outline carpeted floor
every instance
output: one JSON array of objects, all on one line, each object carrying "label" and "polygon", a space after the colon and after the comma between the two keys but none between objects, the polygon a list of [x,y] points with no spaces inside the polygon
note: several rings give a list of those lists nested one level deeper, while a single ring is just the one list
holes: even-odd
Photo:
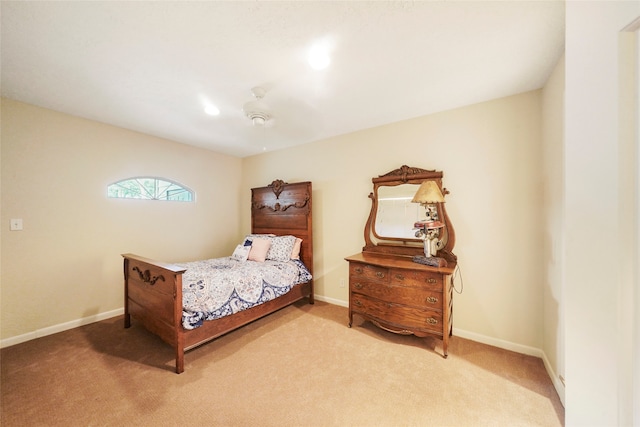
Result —
[{"label": "carpeted floor", "polygon": [[564,426],[564,410],[540,359],[503,350],[455,337],[450,342],[448,359],[442,359],[440,340],[396,335],[381,330],[356,316],[353,328],[347,328],[347,308],[320,302],[312,305],[300,302],[189,352],[185,355],[185,373],[178,375],[174,373],[173,349],[134,323],[131,329],[124,329],[121,316],[4,349],[0,351],[1,379],[2,426],[166,426],[189,425],[235,426]]}]

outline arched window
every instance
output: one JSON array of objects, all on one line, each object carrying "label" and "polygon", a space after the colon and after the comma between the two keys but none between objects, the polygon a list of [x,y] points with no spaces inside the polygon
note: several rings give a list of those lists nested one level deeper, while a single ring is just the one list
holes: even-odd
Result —
[{"label": "arched window", "polygon": [[180,184],[166,179],[154,177],[137,177],[119,181],[109,185],[107,191],[109,198],[124,198],[154,200],[183,201],[191,203],[194,199],[194,192],[186,187]]}]

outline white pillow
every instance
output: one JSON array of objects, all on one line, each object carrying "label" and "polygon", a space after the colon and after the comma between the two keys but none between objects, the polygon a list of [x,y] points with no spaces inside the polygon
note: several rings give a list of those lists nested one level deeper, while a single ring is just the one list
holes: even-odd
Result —
[{"label": "white pillow", "polygon": [[[286,262],[293,258],[294,250],[297,238],[291,235],[279,236],[272,234],[250,234],[245,237],[245,241],[254,241],[259,238],[269,241],[271,245],[266,255],[266,259],[281,262]],[[250,255],[249,259],[251,259]]]},{"label": "white pillow", "polygon": [[271,246],[267,254],[267,259],[282,262],[286,262],[290,260],[296,241],[295,236],[287,235],[289,236],[282,236],[268,237],[267,239],[271,241]]},{"label": "white pillow", "polygon": [[231,257],[231,258],[236,260],[239,261],[246,261],[248,258],[251,249],[251,245],[246,246],[244,245],[237,245]]}]

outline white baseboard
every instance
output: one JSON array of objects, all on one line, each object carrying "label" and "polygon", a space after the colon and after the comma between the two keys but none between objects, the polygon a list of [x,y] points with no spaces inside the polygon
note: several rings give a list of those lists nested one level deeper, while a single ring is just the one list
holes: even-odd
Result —
[{"label": "white baseboard", "polygon": [[0,341],[0,349],[42,337],[50,335],[103,320],[121,315],[124,313],[124,308],[114,310],[94,315],[52,326],[36,330],[32,332],[25,334],[5,339]]},{"label": "white baseboard", "polygon": [[344,307],[348,307],[348,302],[346,301],[341,300],[327,297],[319,295],[314,295],[314,299],[320,301],[326,302],[331,304],[340,306]]},{"label": "white baseboard", "polygon": [[[0,340],[0,349],[25,342],[64,331],[96,322],[118,316],[124,314],[124,308],[114,310],[94,315],[40,329],[21,335]],[[344,307],[348,307],[348,303],[344,301],[316,295],[313,297],[317,300]]]},{"label": "white baseboard", "polygon": [[515,352],[542,358],[543,354],[542,350],[536,348],[514,343],[507,341],[463,330],[454,327],[453,335],[456,336],[496,347]]},{"label": "white baseboard", "polygon": [[548,373],[557,392],[563,407],[565,407],[565,385],[563,381],[557,373],[553,369],[545,353],[543,351],[543,355],[542,359],[546,369]]},{"label": "white baseboard", "polygon": [[544,364],[546,370],[557,392],[563,406],[565,405],[565,386],[553,369],[546,355],[543,350],[506,341],[491,337],[455,328],[452,335],[500,348],[519,353],[541,358]]}]

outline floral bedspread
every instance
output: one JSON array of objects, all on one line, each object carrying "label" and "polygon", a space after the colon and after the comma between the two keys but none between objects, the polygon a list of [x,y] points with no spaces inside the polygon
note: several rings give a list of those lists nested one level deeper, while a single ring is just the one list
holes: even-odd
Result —
[{"label": "floral bedspread", "polygon": [[305,282],[311,279],[310,273],[300,261],[278,262],[268,260],[264,262],[239,261],[226,257],[179,264],[175,264],[187,269],[183,276],[183,307],[182,324],[185,329],[194,329],[202,325],[203,321],[220,318],[252,307],[276,298],[289,292],[294,285]]}]

